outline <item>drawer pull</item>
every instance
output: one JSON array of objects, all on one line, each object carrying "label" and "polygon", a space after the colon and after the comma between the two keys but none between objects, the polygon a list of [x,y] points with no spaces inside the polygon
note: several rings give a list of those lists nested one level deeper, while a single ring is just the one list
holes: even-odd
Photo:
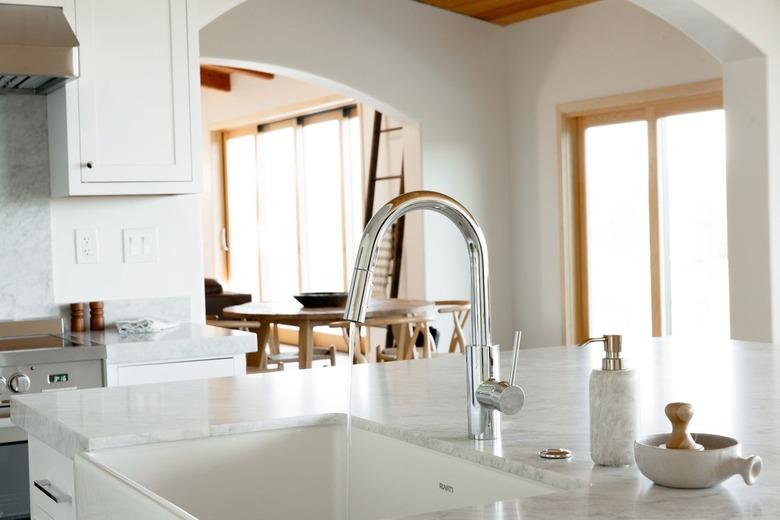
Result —
[{"label": "drawer pull", "polygon": [[35,487],[56,503],[72,503],[72,497],[59,491],[58,489],[53,486],[49,480],[36,480],[33,482]]}]

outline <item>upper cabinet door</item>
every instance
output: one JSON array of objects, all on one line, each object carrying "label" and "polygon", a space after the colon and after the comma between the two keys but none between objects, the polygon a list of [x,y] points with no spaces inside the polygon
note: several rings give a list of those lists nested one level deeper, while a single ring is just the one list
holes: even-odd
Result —
[{"label": "upper cabinet door", "polygon": [[191,94],[188,40],[187,0],[76,0],[76,31],[80,44],[81,75],[78,81],[78,108],[80,133],[80,182],[85,183],[126,183],[189,182],[193,180],[193,168],[191,151]]}]

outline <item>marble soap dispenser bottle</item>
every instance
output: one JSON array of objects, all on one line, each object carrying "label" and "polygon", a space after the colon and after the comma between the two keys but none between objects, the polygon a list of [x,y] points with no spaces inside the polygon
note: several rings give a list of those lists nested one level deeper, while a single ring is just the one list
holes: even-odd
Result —
[{"label": "marble soap dispenser bottle", "polygon": [[605,354],[601,369],[595,369],[591,372],[589,384],[590,402],[590,431],[591,459],[597,464],[607,466],[622,466],[634,464],[634,441],[638,438],[639,388],[638,373],[634,370],[626,369],[621,355],[622,339],[621,335],[606,335],[602,337],[589,339],[580,346],[595,342],[603,342]]}]

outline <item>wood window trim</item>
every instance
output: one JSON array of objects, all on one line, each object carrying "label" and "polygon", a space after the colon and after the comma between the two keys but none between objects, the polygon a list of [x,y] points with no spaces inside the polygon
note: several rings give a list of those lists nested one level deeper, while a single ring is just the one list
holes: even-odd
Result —
[{"label": "wood window trim", "polygon": [[563,327],[562,336],[565,344],[577,344],[588,338],[588,303],[586,209],[584,177],[584,132],[587,127],[606,124],[642,120],[648,121],[648,148],[650,222],[651,280],[652,284],[651,301],[653,312],[653,335],[660,335],[662,328],[663,287],[661,283],[660,234],[660,217],[658,210],[657,120],[666,116],[723,108],[723,83],[719,78],[705,81],[560,104],[556,110],[558,152],[561,279]]},{"label": "wood window trim", "polygon": [[248,115],[211,123],[207,129],[211,131],[239,131],[247,129],[255,129],[261,125],[268,125],[299,117],[305,117],[320,112],[339,109],[344,107],[356,105],[358,103],[353,99],[334,94],[303,102],[295,103],[274,109],[256,112]]}]

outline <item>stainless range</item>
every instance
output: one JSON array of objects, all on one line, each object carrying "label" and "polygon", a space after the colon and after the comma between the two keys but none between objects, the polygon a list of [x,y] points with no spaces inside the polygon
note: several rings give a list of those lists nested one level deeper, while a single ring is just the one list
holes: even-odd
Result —
[{"label": "stainless range", "polygon": [[62,319],[49,319],[12,322],[0,322],[0,519],[29,519],[29,494],[27,448],[27,438],[23,431],[10,423],[10,398],[17,394],[70,390],[101,387],[105,384],[104,367],[105,347],[78,342],[64,334]]}]

